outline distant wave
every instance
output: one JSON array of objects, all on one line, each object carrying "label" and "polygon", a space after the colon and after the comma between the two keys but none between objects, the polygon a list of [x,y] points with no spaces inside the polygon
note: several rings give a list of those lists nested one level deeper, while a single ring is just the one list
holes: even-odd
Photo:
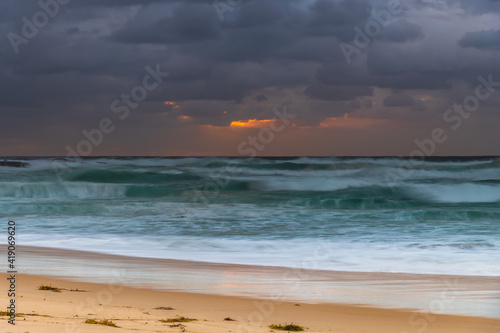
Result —
[{"label": "distant wave", "polygon": [[[267,196],[268,201],[309,203],[314,207],[334,208],[369,207],[407,207],[421,205],[426,202],[431,203],[491,203],[500,201],[500,169],[494,160],[451,162],[433,162],[417,161],[411,170],[408,165],[402,168],[395,167],[403,160],[393,159],[336,159],[300,158],[293,160],[202,158],[172,159],[100,159],[87,160],[77,167],[66,170],[61,181],[50,168],[47,160],[32,161],[32,171],[24,174],[18,181],[10,181],[11,170],[0,170],[0,197],[27,198],[81,198],[148,197],[157,198],[180,195],[191,191],[206,191],[210,188],[218,193],[230,193],[241,192],[240,202],[251,202],[250,193],[261,193],[276,192],[274,196]],[[403,178],[388,182],[387,175],[399,173]]]}]

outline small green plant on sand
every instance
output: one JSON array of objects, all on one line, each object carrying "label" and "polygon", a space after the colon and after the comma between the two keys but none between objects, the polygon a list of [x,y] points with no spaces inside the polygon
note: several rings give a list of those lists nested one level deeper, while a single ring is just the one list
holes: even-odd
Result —
[{"label": "small green plant on sand", "polygon": [[279,324],[280,325],[273,324],[269,326],[272,329],[288,331],[303,331],[304,329],[302,326],[296,325],[292,324],[287,324],[283,325]]},{"label": "small green plant on sand", "polygon": [[60,294],[61,290],[59,288],[53,287],[50,285],[40,285],[38,289],[39,290],[48,290],[54,292],[59,292]]},{"label": "small green plant on sand", "polygon": [[166,320],[159,320],[160,322],[169,323],[184,322],[188,322],[195,321],[198,319],[194,319],[181,316],[182,317],[170,318]]},{"label": "small green plant on sand", "polygon": [[93,319],[87,319],[85,322],[85,323],[90,324],[94,324],[113,327],[119,327],[116,324],[111,321],[107,320],[98,321]]}]

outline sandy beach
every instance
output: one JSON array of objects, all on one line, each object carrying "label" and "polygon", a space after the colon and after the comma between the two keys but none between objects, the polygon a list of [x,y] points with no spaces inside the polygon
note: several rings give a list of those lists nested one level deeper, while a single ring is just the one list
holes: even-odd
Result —
[{"label": "sandy beach", "polygon": [[[2,332],[54,333],[61,332],[117,332],[121,331],[162,332],[271,332],[269,325],[291,323],[304,326],[306,332],[378,332],[382,333],[425,332],[499,332],[500,320],[486,318],[427,314],[415,314],[414,312],[328,304],[310,304],[287,302],[278,302],[237,297],[161,291],[146,289],[125,287],[119,284],[105,284],[76,282],[44,276],[30,275],[17,275],[18,290],[16,326],[9,325],[6,316],[1,317]],[[111,320],[119,328],[84,323],[87,319],[102,320]],[[184,323],[166,323],[161,321],[179,317],[185,317],[197,320]],[[38,289],[41,284],[59,288],[60,292]],[[6,274],[1,274],[2,289],[6,290]],[[6,305],[6,298],[2,292],[2,303]],[[223,320],[229,317],[235,321]]]}]

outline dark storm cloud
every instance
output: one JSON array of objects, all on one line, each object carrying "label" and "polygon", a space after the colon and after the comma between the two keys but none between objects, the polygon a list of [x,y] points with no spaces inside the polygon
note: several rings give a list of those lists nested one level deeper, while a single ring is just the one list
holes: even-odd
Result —
[{"label": "dark storm cloud", "polygon": [[305,94],[310,97],[315,99],[337,101],[342,101],[355,99],[357,97],[367,96],[371,96],[373,92],[373,88],[360,86],[330,86],[322,84],[315,84],[310,86],[305,90]]},{"label": "dark storm cloud", "polygon": [[[43,31],[27,45],[19,45],[26,50],[15,57],[11,54],[6,57],[13,74],[30,76],[34,82],[49,80],[47,76],[73,72],[76,78],[80,75],[94,75],[89,81],[96,80],[94,86],[110,86],[102,93],[116,91],[103,77],[108,76],[121,77],[132,81],[142,69],[135,65],[140,61],[143,65],[153,62],[162,63],[171,74],[170,81],[163,88],[166,99],[179,101],[192,99],[239,100],[253,91],[271,86],[289,85],[309,85],[314,83],[314,73],[304,70],[306,62],[315,62],[319,65],[345,67],[344,59],[338,47],[338,41],[354,37],[353,27],[364,23],[369,17],[374,4],[364,0],[352,0],[332,1],[248,0],[228,14],[222,23],[216,14],[212,1],[159,1],[90,1],[69,3],[68,8],[62,8],[54,23]],[[381,39],[402,42],[416,39],[421,33],[416,26],[406,22],[401,23],[395,22],[387,28]],[[357,85],[376,84],[375,80],[363,76],[358,78],[346,67],[345,82],[354,79],[352,93],[344,94],[353,98],[359,95]],[[90,30],[85,23],[90,20],[102,19],[109,15],[123,21],[112,26],[104,22]],[[112,7],[126,8],[135,4],[135,15],[119,17],[120,10]],[[51,93],[32,88],[40,93],[31,93],[32,100],[50,99]],[[307,90],[309,97],[317,95],[318,83]],[[82,99],[81,89],[75,86],[73,95]],[[24,12],[30,13],[37,8],[32,6]],[[106,7],[105,12],[93,7]],[[328,79],[320,83],[329,85]],[[7,81],[16,82],[9,76]],[[330,87],[336,92],[340,88]],[[65,35],[58,29],[64,28]]]},{"label": "dark storm cloud", "polygon": [[218,21],[217,17],[213,15],[213,7],[208,4],[185,3],[179,6],[174,9],[171,17],[160,19],[154,22],[149,22],[149,18],[143,16],[141,20],[133,20],[128,22],[124,29],[118,31],[112,34],[111,39],[117,41],[124,43],[144,43],[173,44],[192,43],[209,40],[213,40],[217,38],[220,32]]},{"label": "dark storm cloud", "polygon": [[310,8],[310,13],[305,26],[309,33],[318,36],[330,36],[334,35],[343,39],[352,35],[352,29],[344,29],[364,21],[369,18],[372,7],[369,1],[357,0],[352,1],[346,0],[338,2],[326,0],[317,0]]},{"label": "dark storm cloud", "polygon": [[400,92],[395,92],[384,99],[383,104],[384,106],[393,107],[403,107],[412,106],[416,104],[415,100],[410,96]]},{"label": "dark storm cloud", "polygon": [[461,47],[471,47],[481,49],[500,50],[500,30],[495,31],[491,30],[489,31],[469,32],[464,35],[458,42]]},{"label": "dark storm cloud", "polygon": [[[354,64],[348,64],[339,46],[340,42],[351,43],[369,22],[374,22],[373,13],[386,10],[388,1],[381,0],[247,0],[225,12],[222,21],[212,0],[75,0],[59,7],[58,13],[40,28],[36,36],[21,44],[16,55],[7,36],[12,32],[22,36],[23,16],[32,21],[34,13],[41,10],[37,1],[16,1],[0,0],[0,103],[0,113],[4,120],[0,126],[7,134],[6,121],[13,123],[47,124],[52,119],[61,119],[68,127],[81,128],[109,113],[112,101],[142,81],[146,66],[158,65],[170,74],[163,84],[148,95],[148,102],[141,105],[144,113],[155,115],[165,113],[174,119],[182,109],[164,101],[186,104],[184,111],[197,123],[224,124],[247,117],[251,119],[274,103],[278,105],[289,97],[277,97],[269,91],[292,91],[309,118],[301,120],[305,123],[317,123],[325,116],[352,112],[360,108],[369,109],[375,116],[381,107],[413,106],[415,90],[435,91],[433,95],[448,100],[459,99],[463,91],[454,87],[463,81],[473,89],[478,75],[499,72],[499,60],[487,55],[500,46],[500,27],[491,27],[489,31],[479,31],[477,20],[480,14],[500,12],[500,1],[482,0],[414,1],[380,29],[354,57]],[[391,89],[397,92],[378,104],[374,102],[380,89]],[[33,126],[33,132],[51,132],[44,126]],[[453,25],[461,33],[459,37],[452,35],[453,29],[441,29]],[[452,10],[460,5],[462,9],[455,17]],[[432,6],[433,16],[424,14]],[[242,111],[245,103],[254,104]]]},{"label": "dark storm cloud", "polygon": [[258,95],[253,97],[256,101],[261,102],[269,100],[269,98],[262,94],[260,95]]},{"label": "dark storm cloud", "polygon": [[391,22],[381,34],[380,36],[380,40],[391,41],[391,42],[402,43],[410,41],[414,41],[425,36],[422,27],[414,23],[410,22],[406,20],[398,20],[394,22]]},{"label": "dark storm cloud", "polygon": [[[460,5],[463,9],[469,13],[475,14],[494,13],[499,13],[500,7],[500,0],[447,0],[448,4],[456,5],[456,4]],[[428,1],[425,5],[431,5]]]}]

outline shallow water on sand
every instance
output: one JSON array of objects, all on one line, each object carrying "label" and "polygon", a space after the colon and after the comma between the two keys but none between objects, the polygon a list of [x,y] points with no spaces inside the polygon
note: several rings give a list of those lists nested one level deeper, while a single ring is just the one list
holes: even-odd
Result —
[{"label": "shallow water on sand", "polygon": [[311,270],[300,268],[288,268],[206,263],[118,256],[86,252],[39,248],[23,247],[19,251],[21,273],[26,273],[58,276],[80,281],[119,284],[152,289],[248,297],[278,301],[285,301],[309,303],[329,303],[401,309],[411,309],[415,316],[424,316],[430,321],[435,314],[446,314],[500,318],[500,293],[498,289],[500,278],[495,277],[379,273],[338,272]]}]

